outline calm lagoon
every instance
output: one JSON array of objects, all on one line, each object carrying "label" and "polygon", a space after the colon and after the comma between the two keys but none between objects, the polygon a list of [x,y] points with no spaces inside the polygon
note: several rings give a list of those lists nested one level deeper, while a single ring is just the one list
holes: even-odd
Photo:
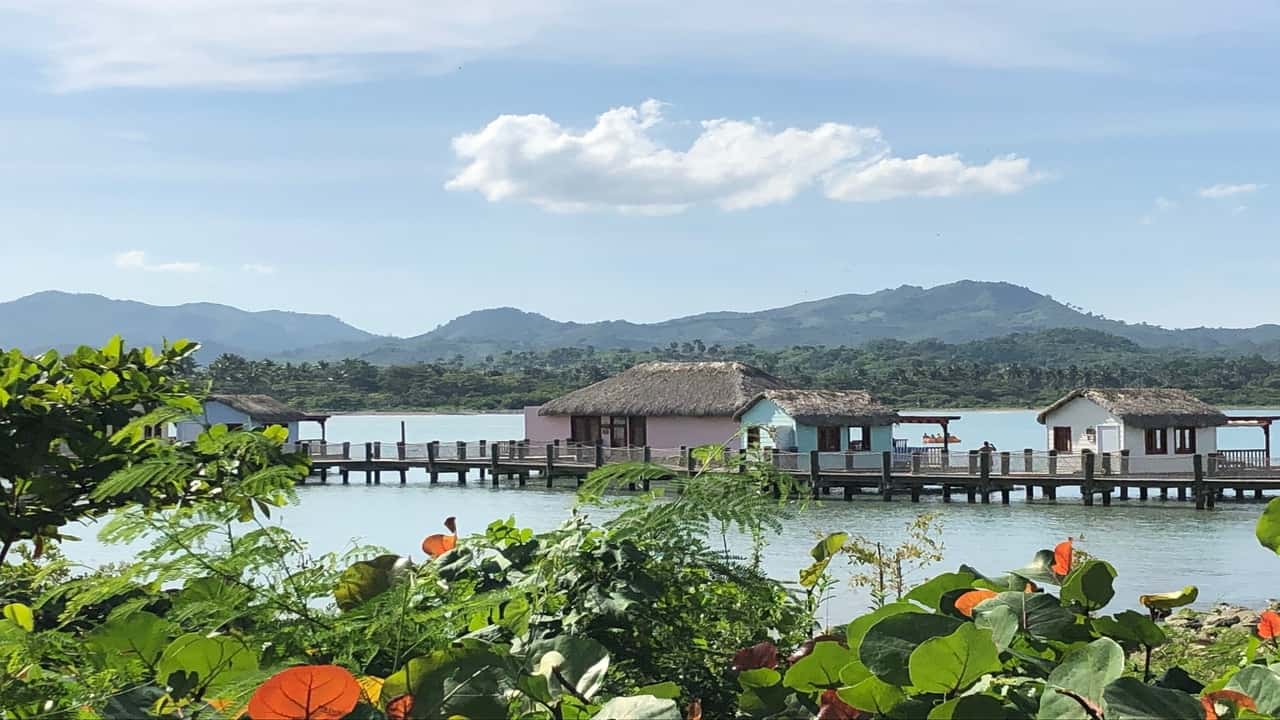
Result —
[{"label": "calm lagoon", "polygon": [[[946,559],[937,567],[920,574],[917,580],[966,562],[989,574],[1023,566],[1035,552],[1072,535],[1085,550],[1111,562],[1119,572],[1115,607],[1133,607],[1139,594],[1174,590],[1193,583],[1200,587],[1199,607],[1222,601],[1257,607],[1280,594],[1280,584],[1269,581],[1280,560],[1256,543],[1252,530],[1262,504],[1223,502],[1213,512],[1197,512],[1190,503],[1133,500],[1088,508],[1064,494],[1058,502],[1021,502],[1018,493],[1010,506],[942,502],[930,497],[917,505],[902,500],[887,504],[869,496],[846,503],[838,495],[791,514],[782,533],[770,539],[764,560],[767,571],[778,579],[793,580],[808,558],[808,550],[819,536],[842,529],[894,545],[905,527],[920,511],[940,512]],[[535,481],[527,487],[493,489],[476,481],[461,487],[446,474],[434,488],[427,484],[424,470],[414,470],[403,488],[397,481],[367,487],[358,473],[350,486],[311,483],[299,490],[299,502],[274,514],[277,521],[308,542],[313,553],[343,550],[357,544],[372,544],[420,558],[419,542],[426,533],[439,532],[443,518],[456,515],[462,535],[482,530],[491,520],[515,516],[520,525],[546,531],[566,519],[575,496],[563,480],[561,489],[548,490]],[[329,442],[397,441],[402,420],[408,442],[520,438],[524,422],[519,414],[472,415],[343,415],[329,420]],[[965,449],[989,440],[1002,449],[1043,448],[1044,432],[1031,410],[948,411],[965,417],[951,426]],[[129,547],[104,545],[94,540],[94,528],[68,529],[86,540],[63,545],[69,557],[90,565],[129,559]],[[843,588],[827,608],[832,621],[846,620],[864,609],[869,597],[859,589]],[[1256,429],[1220,430],[1221,448],[1261,447],[1261,432]],[[588,515],[607,518],[610,508],[586,508]],[[743,538],[730,537],[730,548],[745,549]],[[1280,414],[1272,410],[1249,410],[1238,414]],[[839,578],[848,573],[839,563],[832,566]]]}]

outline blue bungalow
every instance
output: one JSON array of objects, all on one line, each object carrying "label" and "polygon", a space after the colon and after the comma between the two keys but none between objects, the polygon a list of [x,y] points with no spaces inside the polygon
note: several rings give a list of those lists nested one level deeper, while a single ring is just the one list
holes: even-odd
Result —
[{"label": "blue bungalow", "polygon": [[801,452],[894,451],[893,425],[901,420],[897,412],[881,404],[865,391],[849,390],[813,390],[775,389],[761,392],[734,415],[739,422],[748,447],[775,447],[782,451]]}]

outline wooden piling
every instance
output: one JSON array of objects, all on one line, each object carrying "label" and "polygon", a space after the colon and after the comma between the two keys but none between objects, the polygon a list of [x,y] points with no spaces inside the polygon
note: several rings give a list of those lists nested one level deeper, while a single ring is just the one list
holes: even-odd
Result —
[{"label": "wooden piling", "polygon": [[999,461],[1000,475],[1005,476],[1009,475],[1011,470],[1011,454],[1007,451],[1000,451]]},{"label": "wooden piling", "polygon": [[818,499],[821,493],[821,482],[819,453],[816,449],[809,452],[809,478],[811,495],[813,499]]},{"label": "wooden piling", "polygon": [[1028,474],[1033,473],[1034,471],[1034,451],[1030,448],[1025,448],[1023,451],[1023,471]]},{"label": "wooden piling", "polygon": [[893,460],[891,451],[882,451],[881,456],[881,478],[880,489],[883,501],[887,502],[892,500],[893,490],[892,465]]},{"label": "wooden piling", "polygon": [[1119,462],[1120,466],[1120,474],[1123,476],[1128,476],[1130,472],[1130,450],[1126,449],[1119,450],[1120,458]]},{"label": "wooden piling", "polygon": [[1206,509],[1207,500],[1204,485],[1204,479],[1203,456],[1197,453],[1193,455],[1192,459],[1194,480],[1193,481],[1193,494],[1197,511]]},{"label": "wooden piling", "polygon": [[1052,477],[1057,476],[1057,466],[1058,454],[1056,450],[1050,450],[1048,453],[1047,466],[1048,464],[1048,475]]},{"label": "wooden piling", "polygon": [[402,486],[407,484],[407,468],[403,467],[399,469],[399,482]]},{"label": "wooden piling", "polygon": [[922,473],[923,455],[919,452],[913,452],[911,455],[911,473],[914,475],[918,475]]},{"label": "wooden piling", "polygon": [[1086,506],[1092,506],[1094,503],[1094,498],[1095,454],[1088,450],[1081,450],[1081,459],[1083,471],[1082,492],[1083,499]]},{"label": "wooden piling", "polygon": [[436,466],[436,462],[438,450],[438,441],[432,441],[427,444],[427,468],[429,479],[429,483],[433,485],[438,483],[438,472]]},{"label": "wooden piling", "polygon": [[991,453],[988,451],[984,451],[979,454],[979,462],[980,492],[982,504],[990,504],[990,484],[991,462]]},{"label": "wooden piling", "polygon": [[495,488],[499,487],[499,466],[500,448],[498,443],[491,443],[489,447],[490,449],[491,487]]},{"label": "wooden piling", "polygon": [[545,485],[549,488],[553,487],[553,477],[554,473],[555,457],[557,446],[554,444],[546,444],[544,449],[545,453],[544,466]]},{"label": "wooden piling", "polygon": [[[642,460],[647,465],[652,463],[652,455],[651,448],[647,445],[643,447],[642,454]],[[642,480],[642,489],[647,492],[651,490],[651,480],[647,475]]]}]

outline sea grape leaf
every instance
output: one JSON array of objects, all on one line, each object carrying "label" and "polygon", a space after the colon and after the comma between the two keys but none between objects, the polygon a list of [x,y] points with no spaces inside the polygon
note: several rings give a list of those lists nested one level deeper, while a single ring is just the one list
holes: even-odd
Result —
[{"label": "sea grape leaf", "polygon": [[782,678],[781,674],[775,669],[762,667],[749,670],[743,671],[738,675],[738,682],[743,689],[771,687],[778,684]]},{"label": "sea grape leaf", "polygon": [[1046,593],[1002,592],[995,598],[988,600],[975,608],[975,617],[994,611],[998,607],[1004,606],[1012,610],[1019,623],[1019,629],[1038,639],[1056,640],[1061,638],[1065,630],[1075,622],[1075,615],[1067,609],[1063,608],[1057,598]]},{"label": "sea grape leaf", "polygon": [[671,681],[665,681],[663,682],[644,686],[636,689],[634,694],[641,695],[651,695],[660,699],[676,699],[680,697],[681,691],[678,685]]},{"label": "sea grape leaf", "polygon": [[1088,720],[1089,716],[1083,707],[1071,697],[1051,690],[1051,688],[1061,688],[1077,694],[1102,709],[1105,716],[1106,708],[1103,697],[1107,686],[1123,674],[1125,654],[1122,648],[1111,638],[1101,638],[1067,654],[1063,660],[1050,674],[1041,700],[1038,717],[1044,720]]},{"label": "sea grape leaf", "polygon": [[822,689],[841,687],[840,673],[845,666],[857,661],[857,656],[838,642],[833,641],[817,642],[811,652],[790,667],[783,678],[784,685],[805,694],[812,693]]},{"label": "sea grape leaf", "polygon": [[1275,715],[1280,713],[1280,679],[1274,670],[1257,665],[1249,665],[1239,670],[1226,685],[1226,689],[1236,690],[1244,693],[1253,699],[1259,712],[1268,715]]},{"label": "sea grape leaf", "polygon": [[921,609],[916,606],[906,602],[894,602],[883,606],[850,622],[846,628],[846,643],[848,648],[855,653],[858,653],[864,637],[871,627],[885,618],[894,615],[906,613],[922,613]]},{"label": "sea grape leaf", "polygon": [[948,616],[927,614],[908,613],[889,616],[879,621],[866,632],[858,651],[859,660],[878,678],[894,685],[903,686],[910,684],[909,661],[912,652],[922,643],[931,638],[949,635],[961,625],[962,621]]},{"label": "sea grape leaf", "polygon": [[981,629],[970,623],[964,623],[951,634],[943,637],[934,637],[924,641],[910,654],[908,666],[911,685],[925,692],[949,695],[969,687],[985,674],[998,671],[1001,667],[999,655],[990,630]]},{"label": "sea grape leaf", "polygon": [[990,630],[996,647],[1002,652],[1008,649],[1019,629],[1019,619],[1012,609],[1006,605],[997,605],[988,611],[975,614],[974,623],[977,627]]},{"label": "sea grape leaf", "polygon": [[11,603],[4,606],[3,611],[3,617],[10,621],[27,632],[34,632],[34,617],[32,609],[27,605],[20,603]]},{"label": "sea grape leaf", "polygon": [[1013,575],[1040,584],[1047,584],[1056,585],[1060,584],[1060,579],[1053,571],[1053,566],[1055,562],[1055,555],[1053,551],[1045,549],[1038,551],[1029,564],[1009,572]]},{"label": "sea grape leaf", "polygon": [[810,554],[814,561],[811,565],[801,570],[799,583],[802,587],[809,588],[815,586],[832,559],[841,549],[848,538],[848,533],[843,532],[831,533],[820,541],[811,549]]},{"label": "sea grape leaf", "polygon": [[1273,498],[1268,504],[1263,513],[1256,523],[1255,533],[1260,544],[1280,555],[1280,498]]},{"label": "sea grape leaf", "polygon": [[887,713],[904,700],[907,696],[900,687],[885,682],[876,677],[872,676],[854,686],[838,690],[837,693],[844,702],[862,711],[882,715]]},{"label": "sea grape leaf", "polygon": [[976,694],[954,698],[934,707],[927,716],[927,720],[1003,720],[1006,716],[1006,709],[999,699],[990,695]]},{"label": "sea grape leaf", "polygon": [[941,574],[918,586],[906,594],[904,600],[919,602],[923,605],[932,609],[938,610],[942,595],[947,591],[973,587],[973,583],[977,578],[970,572],[950,572]]},{"label": "sea grape leaf", "polygon": [[1122,643],[1132,646],[1144,645],[1154,647],[1162,645],[1167,640],[1164,630],[1147,615],[1130,610],[1110,616],[1094,618],[1092,622],[1094,629],[1101,634]]},{"label": "sea grape leaf", "polygon": [[1060,595],[1062,603],[1073,603],[1088,611],[1094,611],[1105,607],[1114,596],[1115,592],[1113,585],[1116,574],[1114,567],[1104,561],[1090,560],[1077,567],[1063,580]]},{"label": "sea grape leaf", "polygon": [[224,635],[209,637],[196,633],[190,633],[178,637],[168,644],[156,664],[157,679],[162,684],[166,684],[172,674],[180,672],[197,676],[199,685],[209,688],[231,682],[257,669],[259,659],[253,649],[237,638]]},{"label": "sea grape leaf", "polygon": [[658,698],[651,695],[639,695],[635,696],[614,698],[604,704],[591,720],[681,720],[681,714],[675,701],[668,698]]},{"label": "sea grape leaf", "polygon": [[443,716],[458,715],[475,718],[490,717],[506,717],[507,706],[503,699],[505,692],[511,689],[509,678],[521,674],[512,666],[512,659],[497,652],[486,644],[474,641],[465,641],[460,644],[409,660],[404,667],[386,678],[383,690],[384,697],[398,697],[405,694],[413,695],[417,706],[433,709]]},{"label": "sea grape leaf", "polygon": [[1204,717],[1202,705],[1195,697],[1180,691],[1163,689],[1147,685],[1133,677],[1121,677],[1109,683],[1103,694],[1107,709],[1106,720],[1199,720]]},{"label": "sea grape leaf", "polygon": [[401,556],[389,554],[376,557],[372,560],[356,562],[345,570],[339,578],[334,590],[335,599],[340,609],[350,610],[388,590],[396,579],[403,575],[409,567],[409,560]]},{"label": "sea grape leaf", "polygon": [[146,611],[137,611],[108,621],[87,635],[86,641],[103,653],[108,666],[117,668],[136,660],[150,667],[154,665],[169,643],[169,635],[174,625],[154,614]]}]

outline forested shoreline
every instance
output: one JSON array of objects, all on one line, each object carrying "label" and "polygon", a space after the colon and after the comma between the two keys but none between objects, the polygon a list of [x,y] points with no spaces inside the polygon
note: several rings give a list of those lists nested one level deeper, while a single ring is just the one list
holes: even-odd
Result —
[{"label": "forested shoreline", "polygon": [[800,346],[784,349],[764,349],[746,343],[728,347],[693,341],[645,350],[606,350],[589,347],[503,353],[470,363],[459,357],[434,362],[381,366],[360,359],[291,363],[224,355],[193,371],[195,379],[218,393],[266,393],[304,409],[336,411],[485,411],[511,410],[539,403],[600,380],[637,363],[654,360],[739,360],[759,367],[801,387],[865,389],[897,407],[1039,407],[1080,386],[1139,386],[1184,388],[1210,402],[1230,406],[1280,405],[1280,361],[1254,356],[1218,356],[1182,350],[1144,348],[1128,340],[1094,330],[1066,329],[1014,335],[965,343],[880,341],[857,347]]}]

